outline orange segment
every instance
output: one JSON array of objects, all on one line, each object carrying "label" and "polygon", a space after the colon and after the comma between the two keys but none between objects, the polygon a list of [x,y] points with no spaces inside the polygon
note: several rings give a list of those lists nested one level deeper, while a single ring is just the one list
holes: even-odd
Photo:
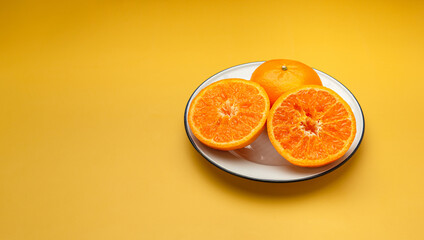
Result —
[{"label": "orange segment", "polygon": [[231,150],[245,147],[255,140],[259,135],[263,129],[267,118],[270,106],[269,99],[264,89],[257,83],[241,79],[226,79],[214,83],[203,89],[193,100],[190,106],[188,116],[188,122],[191,129],[196,138],[206,145],[219,150]]},{"label": "orange segment", "polygon": [[340,139],[344,141],[348,139],[352,130],[352,121],[349,119],[343,119],[341,120],[329,123],[323,123],[322,127],[322,131],[323,131],[334,136],[338,136]]},{"label": "orange segment", "polygon": [[310,139],[308,151],[307,156],[308,159],[314,160],[326,158],[328,155],[328,153],[324,147],[323,143],[320,138],[317,137],[319,136],[312,136]]},{"label": "orange segment", "polygon": [[336,103],[336,104],[332,106],[329,110],[325,112],[322,118],[323,121],[326,122],[336,121],[337,120],[344,119],[348,114],[347,110],[344,107],[342,103]]},{"label": "orange segment", "polygon": [[354,115],[348,104],[336,93],[330,89],[321,86],[311,85],[307,85],[285,93],[275,102],[270,111],[267,124],[269,137],[271,142],[278,152],[286,159],[295,165],[307,167],[316,167],[328,164],[338,159],[346,153],[353,141],[356,133],[356,123]]}]

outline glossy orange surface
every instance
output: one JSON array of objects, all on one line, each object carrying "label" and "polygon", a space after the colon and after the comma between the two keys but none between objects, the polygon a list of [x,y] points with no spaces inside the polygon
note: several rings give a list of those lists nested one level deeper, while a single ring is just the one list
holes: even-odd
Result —
[{"label": "glossy orange surface", "polygon": [[271,107],[274,103],[281,95],[290,90],[303,85],[323,85],[317,73],[310,67],[298,61],[285,59],[273,59],[265,62],[256,69],[252,75],[251,80],[260,84],[266,91],[270,99]]}]

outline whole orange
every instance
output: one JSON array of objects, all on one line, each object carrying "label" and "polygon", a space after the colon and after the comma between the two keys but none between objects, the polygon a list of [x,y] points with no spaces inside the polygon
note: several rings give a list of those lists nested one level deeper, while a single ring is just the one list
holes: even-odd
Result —
[{"label": "whole orange", "polygon": [[267,61],[259,66],[254,72],[251,77],[251,81],[259,83],[266,91],[269,97],[271,105],[284,93],[295,88],[305,85],[318,85],[322,86],[322,83],[317,73],[310,67],[300,62],[292,60],[282,59],[276,59]]}]

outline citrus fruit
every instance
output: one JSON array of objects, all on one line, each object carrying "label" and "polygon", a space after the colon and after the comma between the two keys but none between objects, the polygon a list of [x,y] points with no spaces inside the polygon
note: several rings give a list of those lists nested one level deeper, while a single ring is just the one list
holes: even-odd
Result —
[{"label": "citrus fruit", "polygon": [[330,89],[322,86],[310,85],[306,85],[285,93],[275,102],[270,111],[267,124],[268,135],[272,144],[279,153],[288,161],[296,165],[306,167],[316,167],[328,164],[338,159],[346,153],[353,141],[356,133],[356,123],[354,115],[348,104],[336,93]]},{"label": "citrus fruit", "polygon": [[193,100],[190,106],[188,116],[188,121],[190,128],[197,139],[206,145],[212,148],[222,150],[231,150],[245,147],[254,141],[264,129],[270,106],[269,99],[264,89],[257,83],[242,79],[226,79],[214,83],[203,89]]},{"label": "citrus fruit", "polygon": [[251,81],[257,82],[264,88],[268,95],[272,106],[277,99],[284,93],[290,90],[303,85],[323,85],[317,73],[310,67],[298,61],[281,59],[267,61],[260,65],[253,73],[251,77]]}]

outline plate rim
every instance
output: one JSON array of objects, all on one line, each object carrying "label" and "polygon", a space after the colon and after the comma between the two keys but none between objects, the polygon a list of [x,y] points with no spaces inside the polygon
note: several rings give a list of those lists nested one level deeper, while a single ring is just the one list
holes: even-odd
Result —
[{"label": "plate rim", "polygon": [[332,168],[318,174],[312,176],[289,180],[280,180],[264,179],[247,176],[238,173],[225,168],[221,166],[216,163],[202,152],[196,145],[194,141],[190,135],[188,129],[189,129],[187,117],[188,110],[190,101],[193,97],[194,93],[207,81],[213,77],[219,74],[232,68],[238,67],[244,65],[255,63],[262,63],[266,61],[255,61],[253,62],[248,62],[236,65],[233,66],[220,71],[214,74],[201,83],[193,92],[190,96],[187,102],[184,113],[184,123],[186,134],[190,142],[197,152],[210,163],[216,167],[232,175],[246,179],[255,181],[259,182],[278,183],[282,183],[299,182],[314,179],[320,177],[329,173],[337,169],[343,165],[355,154],[362,142],[364,136],[365,130],[365,117],[361,106],[359,102],[354,95],[346,86],[336,79],[328,74],[320,70],[313,68],[313,69],[322,73],[328,76],[336,81],[342,85],[353,97],[353,98],[358,105],[362,115],[363,130],[357,145],[350,155],[344,160],[340,163]]}]

